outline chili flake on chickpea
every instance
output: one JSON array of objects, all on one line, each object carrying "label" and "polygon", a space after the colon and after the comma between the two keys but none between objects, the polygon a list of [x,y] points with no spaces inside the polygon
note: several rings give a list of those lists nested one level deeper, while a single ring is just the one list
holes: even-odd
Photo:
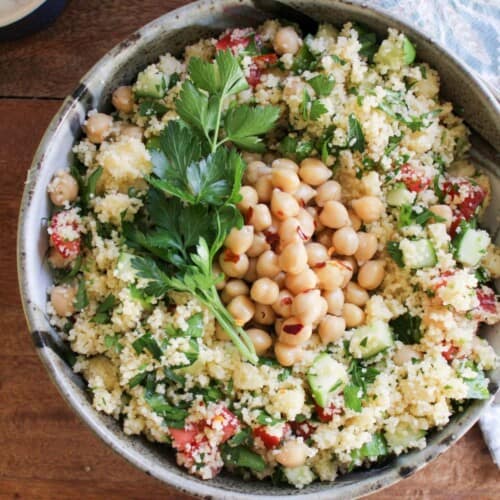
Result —
[{"label": "chili flake on chickpea", "polygon": [[304,38],[295,26],[269,21],[258,27],[229,31],[186,47],[183,60],[167,54],[138,74],[132,85],[118,87],[112,94],[113,114],[90,111],[83,127],[86,136],[74,147],[75,159],[69,170],[57,172],[47,189],[55,210],[48,224],[49,242],[48,262],[55,272],[47,306],[51,319],[78,357],[73,368],[87,380],[96,409],[122,420],[126,434],[140,434],[174,448],[179,465],[207,480],[223,470],[287,482],[300,488],[315,480],[332,481],[341,473],[426,445],[426,434],[434,427],[446,425],[459,402],[489,397],[486,372],[496,365],[495,352],[477,333],[479,324],[499,321],[500,308],[491,280],[500,276],[499,252],[479,225],[490,194],[489,180],[467,159],[468,131],[449,103],[439,100],[439,74],[424,62],[415,63],[416,49],[403,33],[390,29],[384,41],[351,22],[338,29],[326,24]]}]

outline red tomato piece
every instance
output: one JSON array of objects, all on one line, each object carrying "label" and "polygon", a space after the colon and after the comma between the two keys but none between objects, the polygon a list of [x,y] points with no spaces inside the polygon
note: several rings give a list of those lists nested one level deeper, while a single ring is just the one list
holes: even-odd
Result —
[{"label": "red tomato piece", "polygon": [[276,447],[280,445],[285,436],[289,434],[291,430],[288,423],[280,427],[282,428],[277,432],[273,432],[270,426],[263,425],[253,429],[253,434],[255,438],[260,438],[267,449],[271,449]]},{"label": "red tomato piece", "polygon": [[342,410],[338,408],[332,403],[328,407],[324,408],[318,405],[315,405],[315,409],[318,417],[321,422],[327,423],[333,420],[334,415],[341,414]]},{"label": "red tomato piece", "polygon": [[255,87],[260,81],[262,75],[262,71],[261,70],[256,64],[253,64],[249,66],[249,74],[246,78],[248,83],[251,87]]},{"label": "red tomato piece", "polygon": [[209,421],[205,422],[205,426],[215,430],[222,429],[222,436],[220,442],[223,443],[229,439],[238,432],[240,426],[238,418],[226,407],[222,406],[216,416]]},{"label": "red tomato piece", "polygon": [[235,34],[234,31],[230,31],[219,39],[216,44],[216,49],[217,51],[230,49],[235,54],[240,50],[246,48],[249,44],[251,40],[251,36],[246,36],[242,37]]},{"label": "red tomato piece", "polygon": [[277,63],[278,59],[278,58],[277,54],[273,53],[268,53],[270,54],[264,54],[256,56],[255,55],[252,59],[256,66],[261,69],[265,69]]},{"label": "red tomato piece", "polygon": [[316,429],[314,425],[308,422],[294,422],[296,421],[288,423],[295,435],[302,438],[307,439],[313,434]]},{"label": "red tomato piece", "polygon": [[[76,218],[68,215],[68,211],[62,211],[64,212],[59,212],[52,217],[49,230],[51,244],[64,258],[73,259],[77,257],[80,252],[81,238],[79,231],[79,223],[74,219]],[[72,237],[67,237],[69,233]]]},{"label": "red tomato piece", "polygon": [[485,311],[490,313],[495,314],[497,310],[497,305],[495,293],[491,288],[484,286],[477,290],[477,297],[479,301],[481,308]]},{"label": "red tomato piece", "polygon": [[441,354],[446,361],[451,362],[456,356],[459,350],[459,348],[453,344],[449,344],[449,346],[445,350],[441,352]]},{"label": "red tomato piece", "polygon": [[448,277],[453,275],[454,271],[449,270],[441,273],[435,285],[434,284],[434,289],[436,290],[441,287],[446,285],[447,283],[447,279]]},{"label": "red tomato piece", "polygon": [[407,189],[413,192],[417,193],[427,188],[430,184],[431,180],[422,173],[417,171],[408,164],[403,164],[400,172],[399,176],[402,182],[406,185]]},{"label": "red tomato piece", "polygon": [[193,425],[188,425],[186,428],[182,429],[169,428],[169,430],[172,440],[173,447],[180,451],[185,451],[189,446],[192,447],[196,441],[196,437],[200,434],[200,428]]}]

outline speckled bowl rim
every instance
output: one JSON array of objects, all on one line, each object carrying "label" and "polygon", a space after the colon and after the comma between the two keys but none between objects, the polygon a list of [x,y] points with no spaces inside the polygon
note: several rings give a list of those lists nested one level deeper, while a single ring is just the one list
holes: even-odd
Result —
[{"label": "speckled bowl rim", "polygon": [[[149,23],[104,55],[83,78],[73,94],[66,99],[50,123],[35,154],[26,182],[19,215],[17,241],[17,260],[19,285],[24,313],[39,355],[53,381],[66,401],[86,424],[117,453],[139,468],[163,482],[191,495],[228,500],[270,497],[283,500],[291,495],[287,492],[281,495],[282,489],[263,488],[261,493],[256,494],[213,486],[210,481],[202,483],[160,466],[148,457],[144,457],[122,439],[117,439],[114,433],[96,417],[98,412],[82,406],[76,393],[77,389],[61,372],[61,366],[54,358],[47,343],[40,334],[40,316],[30,297],[29,278],[26,272],[26,221],[33,193],[37,187],[37,174],[43,163],[44,156],[51,143],[52,137],[68,115],[69,111],[85,93],[86,83],[95,78],[103,64],[127,52],[127,48],[140,43],[144,38],[148,40],[175,19],[186,16],[201,10],[207,11],[216,3],[218,9],[223,5],[236,3],[226,0],[217,2],[202,0],[181,7],[166,14]],[[463,413],[456,415],[446,427],[437,433],[436,438],[424,449],[398,457],[397,464],[373,472],[355,483],[344,482],[323,483],[322,487],[312,492],[295,491],[293,497],[299,499],[330,500],[336,498],[353,498],[363,496],[389,486],[419,470],[446,450],[469,430],[477,421],[482,411],[491,402],[491,397],[489,401],[474,401]],[[367,10],[379,16],[386,24],[403,30],[412,37],[423,39],[434,45],[440,55],[466,75],[480,93],[479,97],[484,106],[489,106],[500,123],[500,106],[487,87],[460,61],[425,35],[409,25],[395,18],[382,9],[370,6],[363,2],[342,0],[330,1],[302,2],[315,5],[343,7],[359,12]],[[499,388],[493,383],[490,389],[493,394]],[[294,2],[283,2],[293,6]],[[298,8],[301,2],[295,2]]]}]

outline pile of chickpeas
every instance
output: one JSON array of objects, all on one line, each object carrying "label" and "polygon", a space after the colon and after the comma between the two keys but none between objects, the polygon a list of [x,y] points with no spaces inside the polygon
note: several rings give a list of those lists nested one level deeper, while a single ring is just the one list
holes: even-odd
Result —
[{"label": "pile of chickpeas", "polygon": [[[363,308],[369,298],[369,293],[382,283],[384,276],[384,261],[374,258],[379,247],[375,234],[361,230],[362,224],[375,221],[381,217],[384,207],[380,199],[373,196],[365,196],[351,201],[347,207],[342,201],[342,190],[339,183],[331,179],[332,171],[318,158],[305,158],[299,165],[289,159],[277,158],[268,165],[253,154],[246,156],[248,164],[238,206],[245,218],[245,224],[241,229],[233,228],[227,237],[213,273],[223,273],[225,279],[218,284],[221,298],[239,326],[244,326],[254,345],[258,355],[262,355],[274,345],[275,356],[281,365],[290,366],[301,360],[304,346],[311,337],[313,332],[317,332],[323,344],[338,341],[347,329],[361,325],[366,317]],[[217,338],[227,340],[225,332],[218,325],[216,332]]]}]

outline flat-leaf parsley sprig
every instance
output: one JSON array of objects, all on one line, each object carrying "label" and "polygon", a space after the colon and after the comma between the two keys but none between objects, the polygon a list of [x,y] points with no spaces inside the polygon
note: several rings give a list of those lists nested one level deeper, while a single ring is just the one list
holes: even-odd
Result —
[{"label": "flat-leaf parsley sprig", "polygon": [[180,119],[170,122],[157,138],[151,139],[147,145],[151,155],[154,171],[146,179],[151,186],[146,198],[144,213],[132,223],[123,223],[123,232],[127,245],[138,253],[130,260],[145,294],[159,297],[172,290],[190,293],[209,309],[246,360],[256,363],[258,359],[253,344],[245,331],[238,326],[219,298],[216,285],[221,276],[214,276],[212,264],[217,252],[221,249],[230,230],[243,224],[242,216],[236,207],[245,166],[243,159],[235,149],[226,147],[229,143],[247,150],[264,151],[264,145],[260,136],[272,128],[280,115],[279,108],[270,106],[254,107],[247,105],[232,105],[224,112],[226,99],[248,88],[248,84],[236,58],[228,51],[220,51],[212,64],[197,58],[191,58],[188,69],[189,79],[184,82],[175,106]]}]

